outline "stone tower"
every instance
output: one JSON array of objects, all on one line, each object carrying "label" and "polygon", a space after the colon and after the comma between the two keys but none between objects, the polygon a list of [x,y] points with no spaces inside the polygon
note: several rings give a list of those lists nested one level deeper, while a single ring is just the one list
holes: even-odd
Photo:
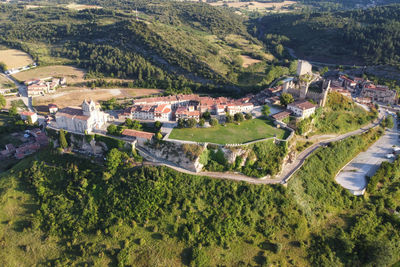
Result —
[{"label": "stone tower", "polygon": [[323,107],[326,105],[327,99],[328,94],[330,91],[331,80],[325,80],[323,83],[323,97],[320,102],[320,106]]},{"label": "stone tower", "polygon": [[96,105],[94,101],[90,100],[88,101],[85,99],[82,104],[82,107],[83,113],[85,116],[89,116],[89,118],[94,111],[95,111],[96,107]]},{"label": "stone tower", "polygon": [[308,74],[312,74],[312,65],[307,61],[303,60],[299,60],[298,62],[297,71],[297,75],[300,76]]},{"label": "stone tower", "polygon": [[300,93],[299,97],[301,101],[302,100],[306,99],[306,98],[308,91],[310,83],[311,82],[299,80]]}]

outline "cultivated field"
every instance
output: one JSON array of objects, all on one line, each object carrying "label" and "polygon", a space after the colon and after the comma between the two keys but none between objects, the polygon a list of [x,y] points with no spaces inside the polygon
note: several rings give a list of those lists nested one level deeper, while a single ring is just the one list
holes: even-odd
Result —
[{"label": "cultivated field", "polygon": [[85,71],[81,69],[75,68],[77,67],[57,65],[56,66],[52,66],[40,67],[18,73],[13,75],[13,77],[20,81],[24,81],[30,79],[38,78],[55,77],[66,77],[68,84],[72,84],[84,82]]},{"label": "cultivated field", "polygon": [[15,87],[13,83],[2,74],[0,74],[0,89],[6,88]]},{"label": "cultivated field", "polygon": [[251,119],[253,120],[244,121],[238,125],[231,123],[225,126],[219,125],[214,127],[204,128],[180,128],[182,129],[174,128],[169,137],[171,139],[185,140],[199,142],[208,142],[220,144],[239,144],[251,141],[276,136],[278,138],[284,138],[287,133],[285,130],[275,128],[271,122],[263,119]]},{"label": "cultivated field", "polygon": [[32,58],[26,53],[22,51],[14,49],[7,49],[3,50],[0,50],[0,62],[1,62],[5,63],[8,69],[11,69],[23,67],[33,63],[34,62]]},{"label": "cultivated field", "polygon": [[91,9],[101,9],[102,7],[94,5],[86,5],[80,4],[72,3],[67,5],[67,8],[80,11],[78,10]]},{"label": "cultivated field", "polygon": [[249,67],[249,66],[254,64],[257,63],[261,62],[261,60],[255,59],[245,55],[241,55],[240,57],[242,58],[243,62],[242,66],[245,68]]},{"label": "cultivated field", "polygon": [[135,96],[137,97],[161,93],[161,90],[155,89],[97,89],[93,90],[89,89],[83,89],[79,87],[69,87],[62,90],[58,90],[56,94],[50,94],[45,96],[34,98],[34,106],[46,106],[51,103],[55,103],[61,108],[69,106],[76,106],[81,104],[84,99],[91,99],[95,101],[106,100],[113,98],[129,98]]},{"label": "cultivated field", "polygon": [[264,3],[256,1],[246,2],[233,2],[217,1],[219,2],[210,3],[210,5],[215,6],[229,5],[228,6],[228,7],[239,8],[245,8],[249,10],[261,10],[274,9],[276,12],[284,7],[287,7],[297,3],[294,1],[272,2]]},{"label": "cultivated field", "polygon": [[25,8],[28,9],[32,9],[41,8],[45,6],[33,5],[25,5]]}]

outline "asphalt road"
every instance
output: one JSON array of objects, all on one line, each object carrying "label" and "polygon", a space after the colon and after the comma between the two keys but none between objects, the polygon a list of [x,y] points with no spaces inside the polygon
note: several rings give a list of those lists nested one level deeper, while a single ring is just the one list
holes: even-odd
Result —
[{"label": "asphalt road", "polygon": [[32,105],[32,98],[30,97],[28,97],[27,88],[25,85],[20,83],[10,75],[4,75],[5,77],[15,84],[18,88],[20,98],[28,108],[29,111],[35,111]]},{"label": "asphalt road", "polygon": [[146,165],[166,166],[180,172],[195,175],[205,176],[210,178],[223,179],[238,181],[242,181],[253,184],[286,184],[292,176],[303,164],[310,155],[319,148],[326,145],[331,142],[339,141],[351,136],[360,134],[367,131],[375,126],[379,125],[381,118],[381,113],[380,115],[380,119],[366,126],[355,131],[351,132],[328,139],[323,140],[316,143],[309,147],[297,156],[296,160],[292,163],[284,165],[281,174],[271,179],[266,177],[258,178],[249,177],[239,173],[224,172],[194,172],[180,167],[174,163],[171,162],[164,159],[158,158],[153,155],[145,149],[141,147],[137,147],[137,149],[142,156],[148,161]]},{"label": "asphalt road", "polygon": [[395,123],[395,127],[392,129],[387,129],[385,134],[366,151],[361,153],[342,169],[335,179],[340,185],[347,189],[352,193],[356,195],[362,195],[367,185],[367,181],[366,176],[373,176],[380,166],[383,161],[390,161],[386,157],[387,154],[391,154],[393,151],[393,146],[400,146],[399,137],[399,133],[397,130],[397,123]]}]

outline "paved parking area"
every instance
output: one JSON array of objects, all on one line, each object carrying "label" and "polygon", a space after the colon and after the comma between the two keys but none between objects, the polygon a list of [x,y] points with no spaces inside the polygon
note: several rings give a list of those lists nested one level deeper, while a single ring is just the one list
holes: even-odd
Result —
[{"label": "paved parking area", "polygon": [[395,127],[386,131],[385,135],[383,136],[366,151],[361,153],[356,157],[336,176],[335,180],[341,185],[355,195],[362,195],[367,185],[366,176],[373,176],[383,161],[390,161],[386,157],[386,155],[392,153],[393,149],[393,145],[400,145],[399,134],[397,130],[397,123],[395,123]]}]

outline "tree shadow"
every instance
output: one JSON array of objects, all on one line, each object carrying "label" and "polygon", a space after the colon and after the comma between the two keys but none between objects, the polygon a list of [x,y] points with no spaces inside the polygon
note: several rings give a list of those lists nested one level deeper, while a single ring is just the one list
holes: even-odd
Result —
[{"label": "tree shadow", "polygon": [[154,233],[150,236],[154,239],[157,240],[163,240],[163,235],[159,233]]},{"label": "tree shadow", "polygon": [[182,264],[186,266],[189,266],[191,261],[192,255],[192,249],[190,248],[187,248],[183,249],[180,255]]}]

